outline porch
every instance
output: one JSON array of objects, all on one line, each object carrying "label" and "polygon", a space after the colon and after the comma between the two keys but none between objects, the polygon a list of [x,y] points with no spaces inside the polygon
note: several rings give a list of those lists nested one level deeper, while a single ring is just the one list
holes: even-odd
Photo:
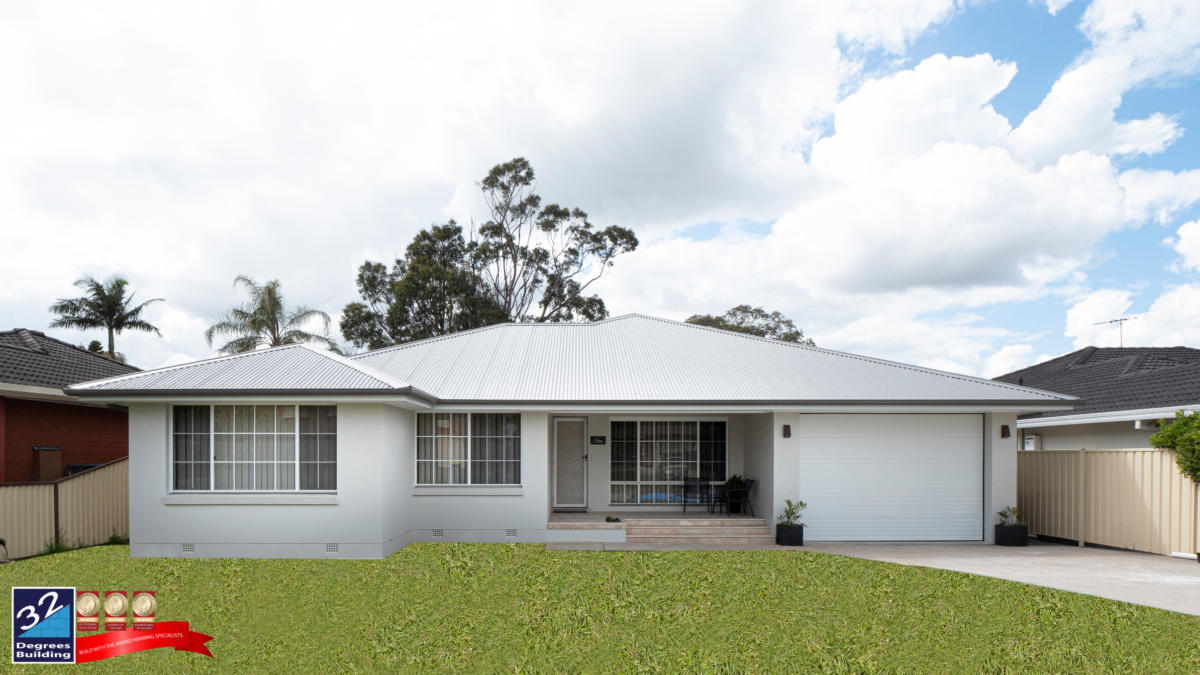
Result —
[{"label": "porch", "polygon": [[[619,511],[560,513],[552,513],[547,524],[547,530],[570,531],[573,540],[555,542],[547,545],[552,549],[581,550],[656,550],[696,548],[756,548],[774,545],[771,529],[764,518],[741,514],[711,514],[701,507],[685,514],[680,511]],[[595,540],[589,540],[589,532],[595,533]],[[615,518],[618,522],[610,522],[608,518]]]}]

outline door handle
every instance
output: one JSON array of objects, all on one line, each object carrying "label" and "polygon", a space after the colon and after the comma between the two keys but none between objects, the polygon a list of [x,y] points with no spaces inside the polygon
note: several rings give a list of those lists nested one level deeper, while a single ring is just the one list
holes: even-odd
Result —
[{"label": "door handle", "polygon": [[588,455],[586,454],[585,453],[582,457],[583,460],[586,461],[588,460]]}]

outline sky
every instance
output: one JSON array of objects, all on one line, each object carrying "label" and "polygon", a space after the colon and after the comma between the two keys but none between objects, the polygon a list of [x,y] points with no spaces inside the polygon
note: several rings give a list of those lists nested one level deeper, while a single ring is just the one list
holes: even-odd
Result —
[{"label": "sky", "polygon": [[126,277],[140,298],[165,297],[146,313],[163,335],[122,334],[116,348],[143,369],[211,356],[202,333],[223,311],[243,300],[233,278],[280,279],[289,301],[323,308],[334,316],[356,297],[354,274],[364,259],[393,261],[419,229],[453,218],[465,223],[485,217],[477,183],[493,165],[521,155],[533,164],[544,199],[586,210],[593,224],[630,226],[642,242],[594,286],[613,315],[637,312],[677,319],[747,303],[786,313],[821,346],[990,378],[1088,345],[1117,346],[1118,327],[1096,323],[1123,316],[1126,346],[1200,345],[1200,4],[1193,0],[877,1],[834,3],[688,2],[396,3],[198,3],[5,2],[0,9],[0,327],[26,327],[83,345],[103,332],[48,329],[52,301],[77,294],[72,282],[84,275]]}]

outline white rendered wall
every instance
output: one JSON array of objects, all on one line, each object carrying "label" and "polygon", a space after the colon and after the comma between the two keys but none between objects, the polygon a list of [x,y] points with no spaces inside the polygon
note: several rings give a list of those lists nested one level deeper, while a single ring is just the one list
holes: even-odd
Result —
[{"label": "white rendered wall", "polygon": [[[130,522],[131,554],[136,557],[177,557],[185,554],[200,557],[318,557],[367,558],[384,556],[381,490],[386,477],[379,467],[386,465],[383,453],[394,450],[394,443],[385,436],[385,420],[391,409],[379,404],[338,404],[338,490],[335,496],[290,495],[286,493],[243,495],[223,493],[169,495],[169,405],[148,403],[129,406]],[[195,553],[181,554],[183,543],[195,545]],[[338,544],[337,553],[326,553],[325,544]],[[226,503],[275,500],[293,503]]]},{"label": "white rendered wall", "polygon": [[[1013,413],[993,413],[985,416],[985,423],[987,427],[985,446],[985,483],[984,542],[994,543],[995,513],[1008,506],[1017,504],[1017,455],[1019,436],[1016,426],[1017,415]],[[1003,426],[1008,428],[1010,434],[1009,438],[1002,438]]]},{"label": "white rendered wall", "polygon": [[1042,436],[1042,450],[1075,450],[1086,449],[1091,450],[1145,448],[1151,447],[1148,438],[1158,429],[1135,429],[1132,421],[1084,424],[1031,428],[1022,430],[1023,435],[1037,434]]},{"label": "white rendered wall", "polygon": [[381,518],[383,553],[387,555],[408,544],[412,539],[412,520],[410,487],[415,481],[415,458],[414,454],[415,434],[415,418],[413,412],[385,405],[382,416],[383,434],[385,446],[381,456],[378,478],[382,509]]},{"label": "white rendered wall", "polygon": [[743,464],[742,473],[745,478],[757,480],[755,488],[751,495],[751,500],[755,516],[766,519],[773,529],[775,520],[774,493],[774,464],[773,415],[769,413],[740,416],[743,433]]}]

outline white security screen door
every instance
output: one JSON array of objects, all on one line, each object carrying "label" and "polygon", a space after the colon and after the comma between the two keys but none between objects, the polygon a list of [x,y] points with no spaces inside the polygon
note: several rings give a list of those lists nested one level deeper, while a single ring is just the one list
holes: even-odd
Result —
[{"label": "white security screen door", "polygon": [[555,472],[555,492],[554,507],[587,507],[587,424],[585,418],[556,418],[554,426]]}]

